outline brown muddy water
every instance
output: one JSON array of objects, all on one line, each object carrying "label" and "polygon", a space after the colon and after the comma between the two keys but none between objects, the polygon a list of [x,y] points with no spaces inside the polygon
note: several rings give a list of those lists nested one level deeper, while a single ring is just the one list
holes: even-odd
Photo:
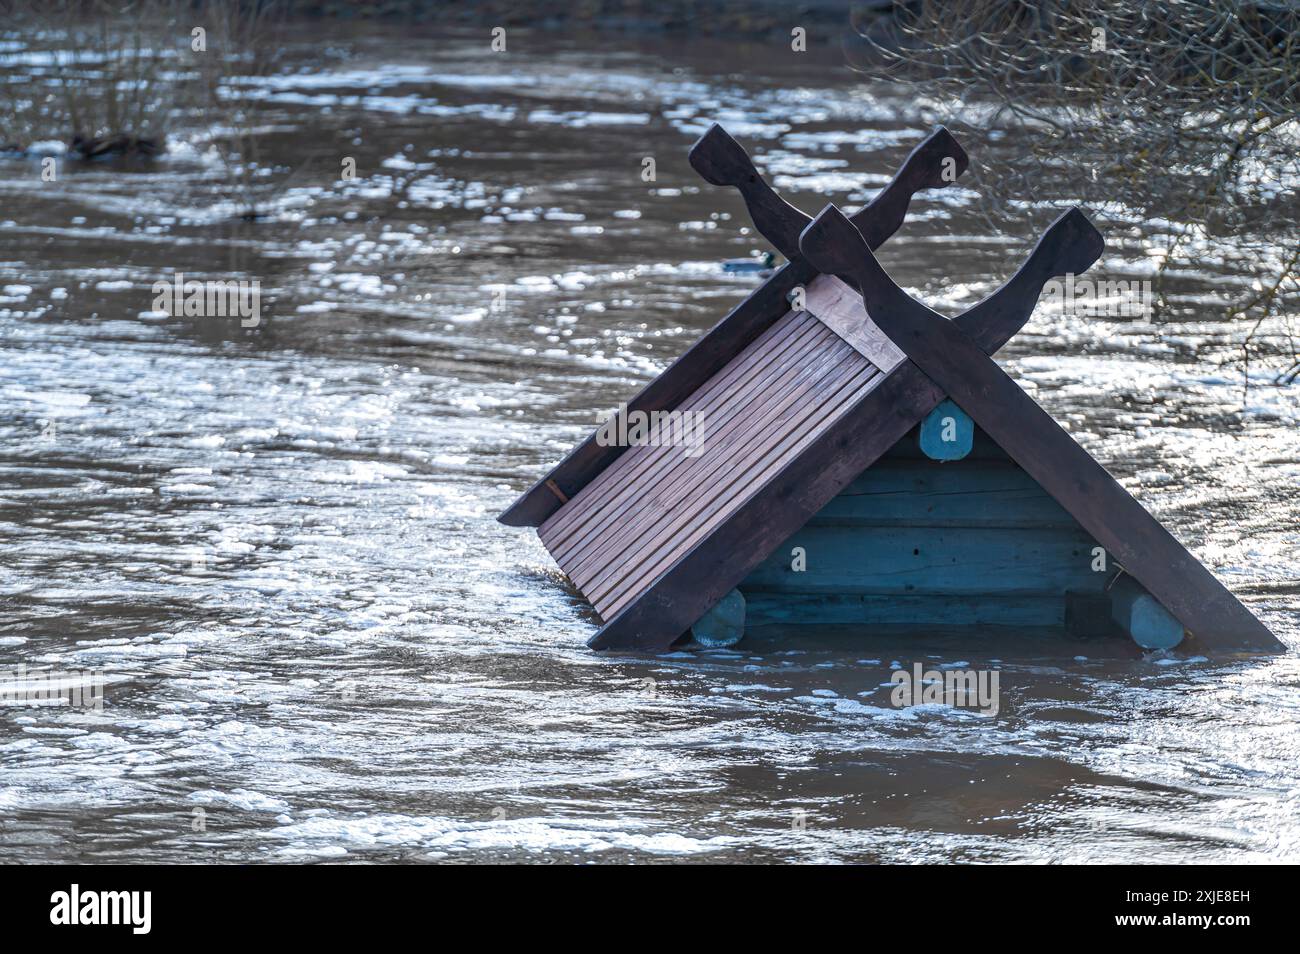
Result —
[{"label": "brown muddy water", "polygon": [[[718,264],[759,248],[735,194],[700,183],[685,163],[688,145],[714,119],[752,147],[792,201],[814,212],[828,196],[856,208],[943,112],[895,89],[868,86],[822,58],[664,40],[591,43],[547,34],[513,35],[509,57],[490,57],[480,36],[449,40],[408,31],[327,32],[300,30],[290,71],[252,84],[268,111],[263,158],[301,169],[273,199],[268,219],[231,225],[233,203],[199,125],[175,132],[171,154],[148,166],[62,164],[50,183],[33,157],[4,158],[0,241],[0,667],[104,674],[103,709],[5,706],[0,712],[0,858],[9,861],[1228,861],[1293,860],[1300,856],[1300,673],[1296,655],[1230,661],[1103,652],[1084,642],[1012,647],[980,640],[921,643],[834,637],[637,657],[589,653],[594,618],[563,583],[533,534],[496,524],[495,514],[759,281]],[[1000,360],[1293,648],[1299,638],[1297,388],[1242,391],[1239,374],[1219,368],[1233,331],[1211,319],[1157,328],[1143,321],[1075,318],[1042,308]],[[1060,207],[1026,205],[1022,234],[996,235],[975,213],[975,193],[961,187],[923,197],[881,257],[898,278],[938,309],[954,314],[1007,277]],[[919,663],[1000,670],[1001,709],[995,717],[937,705],[902,711],[889,705],[890,668]],[[156,315],[151,285],[173,276],[261,281],[262,323]],[[1097,273],[1114,279],[1149,276],[1151,234],[1134,213],[1089,209],[1111,242]],[[1213,304],[1235,276],[1208,250],[1202,270],[1178,276],[1185,299]],[[9,36],[0,56],[7,77],[49,71],[46,48]],[[640,181],[643,157],[657,159],[657,182]],[[357,178],[340,179],[342,158],[356,159]]]}]

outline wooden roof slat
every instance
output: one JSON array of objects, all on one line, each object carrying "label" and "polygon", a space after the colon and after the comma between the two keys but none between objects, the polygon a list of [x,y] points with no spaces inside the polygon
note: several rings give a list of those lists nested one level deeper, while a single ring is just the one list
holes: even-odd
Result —
[{"label": "wooden roof slat", "polygon": [[[730,471],[744,467],[755,455],[761,455],[776,437],[790,405],[852,368],[844,361],[849,351],[826,329],[808,315],[805,320],[814,330],[815,339],[806,357],[793,359],[785,375],[766,381],[756,400],[739,400],[709,436],[707,453],[693,459],[682,455],[674,476],[659,482],[641,494],[630,495],[631,511],[617,514],[615,531],[602,544],[600,552],[614,552],[634,539],[639,549],[653,542],[659,534],[671,532],[671,521],[686,519],[691,510],[676,506],[692,496],[703,499],[713,484]],[[563,566],[586,591],[588,583],[586,565],[593,562],[590,557],[578,566]]]},{"label": "wooden roof slat", "polygon": [[[646,486],[683,457],[681,447],[632,447],[610,471],[591,483],[590,492],[572,507],[565,507],[543,526],[540,532],[543,541],[554,554],[567,556],[589,533],[592,527],[607,519],[609,509],[628,494]],[[764,374],[782,362],[800,357],[816,333],[819,323],[791,312],[706,384],[697,395],[688,400],[677,410],[692,410],[704,415],[706,420],[725,416],[727,406],[748,397],[761,386]]]},{"label": "wooden roof slat", "polygon": [[[819,345],[825,345],[825,328],[805,313],[799,313],[790,324],[789,347],[784,339],[779,339],[771,346],[775,356],[772,362],[755,365],[753,371],[732,391],[725,394],[704,413],[708,414],[705,425],[706,442],[700,455],[693,458],[686,455],[683,448],[673,448],[674,453],[652,469],[648,467],[629,486],[613,488],[613,501],[648,499],[659,494],[678,471],[685,467],[694,469],[716,458],[720,435],[725,433],[737,411],[748,406],[772,401],[782,380],[811,369],[809,362]],[[622,512],[610,514],[607,510],[596,523],[606,522],[611,516],[616,519],[626,519],[626,504],[622,503]]]},{"label": "wooden roof slat", "polygon": [[827,412],[815,427],[806,428],[793,442],[784,446],[758,469],[745,475],[743,493],[731,495],[720,494],[706,511],[700,515],[693,533],[669,548],[657,554],[654,564],[640,574],[648,581],[635,591],[630,591],[600,614],[609,621],[635,600],[649,593],[665,572],[712,535],[716,528],[726,524],[775,474],[780,472],[794,460],[830,426],[841,418],[848,408],[888,377],[864,362],[860,372],[835,396],[836,402],[819,406]]},{"label": "wooden roof slat", "polygon": [[[706,410],[725,399],[732,382],[749,370],[754,362],[775,360],[776,354],[768,350],[767,346],[773,335],[778,334],[782,323],[790,321],[795,313],[787,311],[783,317],[760,335],[732,361],[722,367],[694,393],[686,397],[675,410]],[[600,495],[602,489],[608,494],[610,488],[618,484],[607,479],[601,482],[600,487],[585,486],[569,503],[580,502],[579,506],[564,506],[551,515],[541,526],[538,531],[544,542],[558,538],[576,523],[589,518],[597,509],[602,500]],[[625,453],[610,465],[611,477],[640,469],[641,463],[633,459],[642,448],[627,448],[631,453]],[[650,448],[654,451],[666,453],[668,448]]]},{"label": "wooden roof slat", "polygon": [[[559,563],[572,573],[579,571],[587,557],[577,551],[607,550],[616,545],[617,539],[636,532],[639,514],[644,508],[629,507],[626,501],[641,502],[662,501],[669,490],[678,487],[683,472],[697,475],[723,452],[721,434],[734,416],[748,409],[761,409],[778,400],[785,379],[796,379],[809,373],[813,366],[808,360],[829,338],[824,328],[811,316],[800,312],[790,324],[789,347],[783,338],[775,339],[771,347],[778,355],[775,364],[757,366],[742,386],[727,394],[708,414],[704,425],[705,442],[700,456],[688,457],[683,448],[675,448],[666,460],[654,462],[628,486],[615,488],[613,500],[617,509],[612,511],[608,507],[602,516],[589,522],[583,539],[578,546],[552,549]],[[611,520],[620,524],[617,533],[601,532]],[[586,545],[595,541],[595,549]]]},{"label": "wooden roof slat", "polygon": [[[744,487],[790,444],[808,430],[815,430],[823,418],[834,410],[835,402],[846,383],[851,383],[859,373],[872,374],[876,369],[850,351],[851,360],[833,356],[818,375],[798,385],[756,429],[747,429],[743,436],[744,456],[726,461],[696,485],[696,494],[685,505],[661,512],[663,516],[655,531],[637,540],[635,551],[640,558],[619,561],[619,566],[605,571],[585,588],[599,604],[609,592],[611,581],[619,576],[619,569],[636,568],[648,560],[648,566],[636,570],[640,587],[652,582],[654,574],[647,572],[655,566],[661,552],[674,546],[674,541],[689,540],[702,519],[729,505],[738,505],[744,494],[735,494],[737,486]],[[815,389],[821,389],[818,402],[805,400]],[[849,351],[837,342],[838,348]]]},{"label": "wooden roof slat", "polygon": [[809,323],[817,338],[806,357],[797,357],[798,364],[789,365],[787,376],[766,381],[755,402],[738,404],[727,420],[715,421],[707,451],[699,458],[681,457],[675,480],[655,484],[642,494],[628,498],[634,502],[634,511],[619,514],[619,535],[605,542],[613,543],[620,537],[639,533],[638,546],[649,542],[643,535],[643,524],[655,524],[671,504],[695,487],[697,494],[706,495],[719,476],[744,465],[755,454],[759,454],[774,438],[772,431],[781,421],[790,404],[805,397],[811,388],[832,380],[838,374],[846,373],[841,357],[830,349],[836,337],[809,316]]}]

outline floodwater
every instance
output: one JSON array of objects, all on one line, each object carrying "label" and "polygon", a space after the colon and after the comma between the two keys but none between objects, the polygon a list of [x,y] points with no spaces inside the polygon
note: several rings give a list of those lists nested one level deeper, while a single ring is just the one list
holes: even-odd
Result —
[{"label": "floodwater", "polygon": [[[659,39],[591,42],[521,31],[495,56],[481,37],[431,38],[414,31],[323,34],[300,30],[289,73],[249,84],[267,112],[262,158],[298,171],[268,197],[265,218],[244,223],[198,118],[174,132],[172,153],[151,165],[63,165],[50,183],[33,157],[4,158],[0,278],[0,665],[105,681],[103,708],[5,706],[0,712],[0,858],[10,861],[1219,861],[1298,860],[1300,846],[1300,665],[1294,652],[1258,660],[1098,654],[1083,642],[1012,654],[979,639],[921,647],[866,638],[742,643],[732,652],[684,648],[661,656],[597,655],[584,648],[595,624],[532,534],[493,519],[608,410],[634,392],[759,282],[718,263],[760,249],[735,194],[698,182],[685,160],[690,142],[715,118],[759,154],[788,197],[813,212],[829,197],[857,208],[937,118],[915,96],[865,84],[821,59]],[[1170,325],[1039,312],[1001,361],[1293,648],[1300,639],[1298,388],[1243,387],[1239,373],[1219,367],[1235,340],[1209,307],[1234,279],[1229,265],[1207,251],[1204,270],[1178,276],[1186,300],[1206,302],[1206,320]],[[881,258],[899,279],[941,311],[959,312],[1009,275],[1059,209],[1027,204],[1022,235],[996,235],[975,212],[975,194],[960,187],[922,197]],[[1002,707],[996,716],[937,705],[899,711],[888,700],[892,665],[999,669]],[[261,322],[158,315],[150,286],[174,275],[260,281]],[[1098,272],[1115,279],[1150,275],[1144,227],[1117,209],[1094,217],[1112,241]],[[43,59],[11,36],[0,59],[7,74],[40,72]]]}]

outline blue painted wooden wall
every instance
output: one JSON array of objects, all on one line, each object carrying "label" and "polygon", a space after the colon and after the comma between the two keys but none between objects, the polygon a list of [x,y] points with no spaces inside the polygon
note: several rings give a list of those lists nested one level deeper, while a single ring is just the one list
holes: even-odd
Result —
[{"label": "blue painted wooden wall", "polygon": [[[1107,556],[1106,571],[1093,570],[1095,542],[1075,520],[978,429],[970,453],[960,460],[935,461],[922,454],[916,429],[843,491],[740,585],[748,606],[747,626],[781,623],[853,624],[907,626],[1005,625],[1019,627],[1064,627],[1066,592],[1101,596],[1115,571]],[[791,551],[798,546],[805,552],[806,570],[795,572]]]}]

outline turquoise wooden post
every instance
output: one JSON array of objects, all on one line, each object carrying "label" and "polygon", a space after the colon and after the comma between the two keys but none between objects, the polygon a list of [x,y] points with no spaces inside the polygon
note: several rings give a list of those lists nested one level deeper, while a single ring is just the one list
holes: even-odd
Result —
[{"label": "turquoise wooden post", "polygon": [[1112,586],[1110,592],[1112,617],[1119,626],[1124,629],[1139,646],[1145,649],[1171,649],[1182,641],[1184,634],[1183,626],[1153,597],[1130,577],[1124,576]]},{"label": "turquoise wooden post", "polygon": [[939,461],[951,461],[963,459],[971,451],[973,444],[974,425],[972,419],[950,399],[945,399],[926,416],[921,424],[919,442],[922,451],[930,458]]},{"label": "turquoise wooden post", "polygon": [[744,596],[738,590],[734,589],[727,594],[703,617],[692,626],[692,634],[695,641],[704,646],[712,648],[733,646],[743,638],[746,606]]}]

